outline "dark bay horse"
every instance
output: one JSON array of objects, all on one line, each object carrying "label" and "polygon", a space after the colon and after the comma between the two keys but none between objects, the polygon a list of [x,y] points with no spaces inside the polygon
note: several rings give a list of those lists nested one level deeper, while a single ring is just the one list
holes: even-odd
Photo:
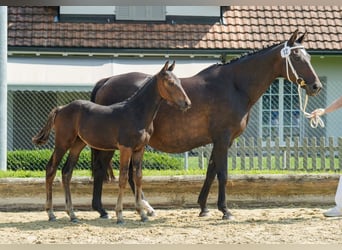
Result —
[{"label": "dark bay horse", "polygon": [[[186,115],[171,106],[162,104],[154,122],[154,132],[148,144],[158,150],[170,153],[181,153],[213,142],[213,146],[204,183],[199,195],[198,202],[201,208],[200,216],[208,215],[207,200],[210,188],[217,175],[219,185],[217,207],[223,214],[223,219],[230,219],[232,216],[226,206],[227,152],[233,141],[245,130],[252,107],[276,78],[283,77],[305,89],[306,93],[311,96],[315,95],[321,90],[322,85],[310,63],[310,57],[302,44],[305,34],[297,38],[298,30],[296,30],[287,41],[267,47],[236,59],[228,63],[212,65],[191,77],[181,79],[184,88],[192,102],[192,107]],[[134,72],[100,80],[93,89],[91,100],[104,105],[108,105],[120,101],[133,93],[141,84],[148,75]],[[94,163],[94,170],[93,208],[103,216],[107,215],[101,204],[102,178],[106,170]],[[106,152],[94,151],[95,163],[101,159],[110,158],[114,152]]]},{"label": "dark bay horse", "polygon": [[153,121],[163,100],[164,99],[183,110],[190,108],[191,102],[181,85],[180,81],[172,72],[174,64],[168,68],[168,61],[159,73],[146,79],[142,87],[131,97],[125,101],[108,106],[103,106],[89,101],[81,100],[74,101],[69,104],[55,108],[50,112],[47,123],[32,140],[37,145],[46,143],[53,127],[55,131],[55,146],[54,151],[46,167],[46,190],[47,194],[46,209],[50,220],[55,220],[52,204],[52,184],[59,164],[65,153],[69,150],[68,158],[62,170],[62,181],[65,192],[66,202],[66,210],[73,222],[78,220],[73,210],[70,189],[70,182],[73,169],[77,162],[81,151],[86,145],[99,150],[112,150],[119,149],[120,153],[119,193],[116,210],[118,224],[123,222],[122,206],[123,193],[128,177],[128,169],[130,162],[134,168],[135,198],[136,208],[143,222],[147,219],[141,202],[142,162],[145,146],[147,145],[153,131]]}]

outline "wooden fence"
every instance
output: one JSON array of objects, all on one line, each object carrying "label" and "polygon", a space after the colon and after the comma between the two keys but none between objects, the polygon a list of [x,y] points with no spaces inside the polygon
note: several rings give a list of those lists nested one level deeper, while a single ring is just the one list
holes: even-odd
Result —
[{"label": "wooden fence", "polygon": [[[253,138],[244,138],[242,137],[235,141],[228,151],[228,169],[253,170],[282,170],[305,171],[309,172],[316,171],[327,171],[340,172],[342,169],[342,161],[338,160],[342,157],[342,138],[331,137],[327,138],[322,137],[318,140],[315,138],[305,138],[300,141],[298,137],[291,140],[288,137],[282,146],[278,139],[273,142],[269,139],[263,141],[262,138],[256,140]],[[192,151],[199,155],[199,165],[201,169],[207,164],[212,148],[212,144],[205,146]]]}]

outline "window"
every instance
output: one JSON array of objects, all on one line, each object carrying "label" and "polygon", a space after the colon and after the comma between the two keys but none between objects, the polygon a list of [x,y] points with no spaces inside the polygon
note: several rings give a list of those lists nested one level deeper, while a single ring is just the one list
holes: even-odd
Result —
[{"label": "window", "polygon": [[116,20],[123,20],[142,21],[165,21],[166,15],[165,6],[116,6]]},{"label": "window", "polygon": [[[299,137],[300,141],[305,137],[316,137],[318,138],[324,134],[324,128],[314,130],[310,127],[309,122],[300,109],[300,103],[297,85],[290,82],[282,78],[274,81],[262,97],[259,107],[260,113],[259,120],[260,118],[260,128],[259,133],[262,138],[271,138],[272,142],[278,137],[281,143],[285,143],[286,138],[290,137],[292,141],[294,137]],[[306,111],[313,110],[317,107],[323,106],[316,103],[318,99],[316,98],[310,98]],[[326,95],[321,93],[323,99]],[[304,99],[302,101],[304,104]]]},{"label": "window", "polygon": [[172,23],[212,23],[219,22],[221,17],[221,6],[60,6],[60,10],[59,21],[64,22],[100,22],[105,23],[119,21],[117,22],[132,21],[152,21]]}]

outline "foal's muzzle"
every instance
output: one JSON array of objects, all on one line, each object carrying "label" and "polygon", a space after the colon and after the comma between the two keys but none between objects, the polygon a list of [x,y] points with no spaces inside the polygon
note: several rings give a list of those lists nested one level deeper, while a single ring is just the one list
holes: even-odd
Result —
[{"label": "foal's muzzle", "polygon": [[184,102],[180,107],[181,110],[184,111],[185,111],[191,108],[191,101],[189,100],[188,100],[184,101]]}]

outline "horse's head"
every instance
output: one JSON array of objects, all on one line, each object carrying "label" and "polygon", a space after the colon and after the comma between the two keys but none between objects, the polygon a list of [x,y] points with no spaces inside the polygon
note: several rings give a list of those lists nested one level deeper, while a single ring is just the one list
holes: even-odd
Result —
[{"label": "horse's head", "polygon": [[175,76],[172,71],[174,69],[175,63],[175,62],[170,66],[169,67],[169,62],[167,61],[164,66],[158,74],[156,75],[158,83],[158,87],[160,94],[164,100],[165,99],[169,104],[179,107],[180,109],[185,111],[191,107],[191,102],[184,90],[181,84],[181,83],[180,79]]},{"label": "horse's head", "polygon": [[302,43],[306,34],[305,32],[301,37],[297,39],[298,29],[292,35],[289,40],[282,44],[281,55],[283,61],[283,65],[282,76],[286,78],[290,81],[298,84],[305,89],[308,95],[313,96],[319,93],[322,88],[322,84],[319,79],[310,62],[311,56],[307,52],[302,44]]}]

